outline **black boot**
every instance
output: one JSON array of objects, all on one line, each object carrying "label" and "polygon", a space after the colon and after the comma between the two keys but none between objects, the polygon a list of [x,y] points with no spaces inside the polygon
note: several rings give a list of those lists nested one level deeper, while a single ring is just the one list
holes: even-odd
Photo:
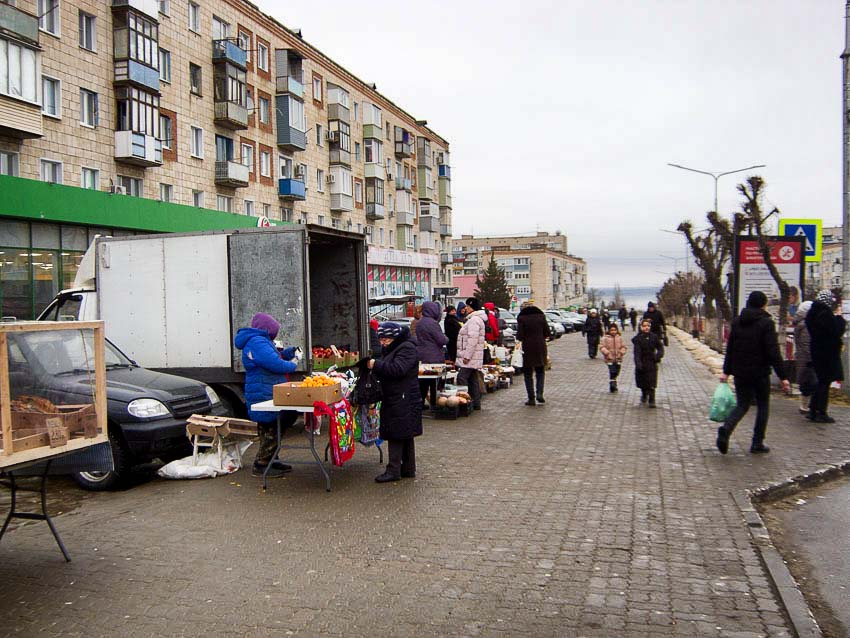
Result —
[{"label": "black boot", "polygon": [[614,382],[612,379],[609,383],[609,392],[613,393],[617,391],[616,384],[615,380]]},{"label": "black boot", "polygon": [[648,395],[646,390],[642,390],[640,402],[642,404],[646,403],[648,398]]},{"label": "black boot", "polygon": [[725,455],[728,451],[730,432],[724,427],[722,426],[718,428],[717,433],[716,446],[720,453]]},{"label": "black boot", "polygon": [[617,381],[616,379],[612,381],[613,387],[613,392],[616,393],[618,392],[618,388]]},{"label": "black boot", "polygon": [[655,390],[653,390],[655,389],[649,390],[649,396],[648,401],[650,409],[651,408],[656,408],[655,397]]},{"label": "black boot", "polygon": [[535,406],[536,404],[535,399],[533,395],[530,395],[525,403],[526,406]]}]

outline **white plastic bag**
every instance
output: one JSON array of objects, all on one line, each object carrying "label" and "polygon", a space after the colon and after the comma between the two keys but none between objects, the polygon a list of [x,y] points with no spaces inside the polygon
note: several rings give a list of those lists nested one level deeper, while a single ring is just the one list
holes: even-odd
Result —
[{"label": "white plastic bag", "polygon": [[521,347],[521,344],[517,344],[511,356],[510,363],[513,368],[518,369],[523,367],[523,355]]},{"label": "white plastic bag", "polygon": [[210,448],[207,452],[199,453],[197,463],[193,464],[193,455],[173,461],[160,468],[157,473],[161,478],[178,479],[212,478],[220,475],[229,474],[241,469],[242,465],[241,458],[247,448],[251,445],[251,441],[244,440],[226,444],[220,458],[217,450]]}]

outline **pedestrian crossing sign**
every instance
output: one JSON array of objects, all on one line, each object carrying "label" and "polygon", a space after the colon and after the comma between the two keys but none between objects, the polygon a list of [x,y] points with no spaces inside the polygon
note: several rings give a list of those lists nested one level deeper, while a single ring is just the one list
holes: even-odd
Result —
[{"label": "pedestrian crossing sign", "polygon": [[779,223],[779,234],[783,236],[793,236],[805,238],[805,262],[821,262],[822,234],[822,220],[818,219],[782,219]]}]

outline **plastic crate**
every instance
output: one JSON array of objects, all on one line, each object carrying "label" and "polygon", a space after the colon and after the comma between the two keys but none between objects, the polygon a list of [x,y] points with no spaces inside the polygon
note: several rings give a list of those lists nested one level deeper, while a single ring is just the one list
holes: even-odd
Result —
[{"label": "plastic crate", "polygon": [[449,420],[453,420],[458,418],[459,414],[459,408],[456,406],[451,407],[447,406],[440,406],[435,409],[433,414],[436,419]]},{"label": "plastic crate", "polygon": [[459,405],[457,409],[459,416],[464,417],[470,416],[473,411],[473,407],[471,402],[467,402],[467,403]]}]

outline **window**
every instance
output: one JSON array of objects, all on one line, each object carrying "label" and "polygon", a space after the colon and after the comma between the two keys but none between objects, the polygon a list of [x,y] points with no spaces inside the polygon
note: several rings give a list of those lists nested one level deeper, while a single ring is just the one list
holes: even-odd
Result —
[{"label": "window", "polygon": [[383,164],[382,147],[382,142],[371,138],[364,139],[364,146],[365,162],[370,163]]},{"label": "window", "polygon": [[195,33],[200,33],[200,6],[193,2],[189,2],[188,9],[188,28]]},{"label": "window", "polygon": [[377,178],[366,178],[366,204],[375,204],[384,205],[384,180]]},{"label": "window", "polygon": [[317,192],[324,192],[325,176],[325,171],[321,169],[317,169],[316,179],[317,183]]},{"label": "window", "polygon": [[365,226],[365,232],[368,245],[369,244],[373,244],[374,226],[370,225]]},{"label": "window", "polygon": [[173,202],[173,185],[165,183],[160,183],[160,201],[165,202]]},{"label": "window", "polygon": [[325,216],[321,214],[319,215],[318,216],[317,221],[319,225],[324,225],[325,223]]},{"label": "window", "polygon": [[293,98],[292,96],[288,96],[289,112],[289,126],[301,132],[306,132],[307,127],[306,122],[305,111],[303,102]]},{"label": "window", "polygon": [[164,115],[160,115],[160,131],[163,150],[172,150],[173,146],[172,142],[173,136],[172,121],[170,117]]},{"label": "window", "polygon": [[261,176],[267,177],[271,177],[270,162],[270,153],[266,151],[260,151],[260,172]]},{"label": "window", "polygon": [[293,209],[280,206],[280,219],[286,222],[290,222],[290,223],[294,221],[294,216]]},{"label": "window", "polygon": [[216,199],[217,211],[231,213],[233,212],[233,197],[218,194]]},{"label": "window", "polygon": [[0,151],[0,175],[18,176],[19,167],[18,163],[19,161],[17,153],[8,152],[4,151]]},{"label": "window", "polygon": [[262,97],[258,97],[258,103],[259,119],[261,123],[265,124],[269,124],[270,110],[270,99]]},{"label": "window", "polygon": [[164,82],[170,83],[172,75],[171,70],[171,52],[160,48],[159,53],[159,62],[160,80]]},{"label": "window", "polygon": [[384,241],[384,228],[379,226],[378,231],[378,241],[379,245],[383,245]]},{"label": "window", "polygon": [[387,140],[391,141],[391,137],[390,124],[388,121],[386,124],[385,130],[385,134],[386,140]]},{"label": "window", "polygon": [[170,15],[170,0],[159,0],[159,12],[165,15]]},{"label": "window", "polygon": [[254,149],[252,145],[248,144],[241,144],[241,163],[249,168],[249,172],[254,172],[254,158],[253,160]]},{"label": "window", "polygon": [[143,197],[143,183],[142,179],[119,175],[118,180],[119,184],[124,187],[126,194],[137,197]]},{"label": "window", "polygon": [[363,227],[361,223],[358,223],[357,226],[357,231],[358,233],[362,233],[363,231]]},{"label": "window", "polygon": [[392,229],[390,229],[389,232],[389,244],[391,247],[394,246],[394,233]]},{"label": "window", "polygon": [[234,153],[233,148],[233,140],[227,137],[219,135],[215,135],[216,159],[217,162],[232,161]]},{"label": "window", "polygon": [[0,92],[11,96],[20,98],[33,103],[39,103],[36,51],[11,41],[0,39]]},{"label": "window", "polygon": [[382,125],[382,113],[380,108],[373,104],[369,103],[364,103],[363,110],[364,108],[363,119],[364,124],[371,124],[381,128]]},{"label": "window", "polygon": [[337,218],[332,218],[331,222],[331,226],[336,229],[340,229],[341,227],[341,220]]},{"label": "window", "polygon": [[84,49],[91,51],[96,51],[96,17],[79,10],[79,46]]},{"label": "window", "polygon": [[353,102],[353,118],[352,116],[353,121],[357,121],[358,119],[359,109],[359,105],[357,102]]},{"label": "window", "polygon": [[117,113],[116,130],[123,131],[132,131],[152,136],[159,139],[159,97],[151,93],[136,88],[122,87],[115,87]]},{"label": "window", "polygon": [[256,62],[258,70],[268,71],[269,67],[269,63],[268,56],[269,50],[267,45],[258,40],[257,45],[257,55]]},{"label": "window", "polygon": [[323,126],[320,124],[316,124],[316,142],[317,146],[322,147],[323,145]]},{"label": "window", "polygon": [[322,77],[319,75],[314,73],[312,79],[312,96],[314,101],[321,104],[323,101],[323,96]]},{"label": "window", "polygon": [[331,189],[331,193],[339,193],[351,196],[353,195],[353,182],[351,170],[341,165],[335,165],[331,167],[331,174],[333,177],[333,185]]},{"label": "window", "polygon": [[81,187],[85,189],[98,190],[99,186],[99,171],[96,169],[83,167],[81,170]]},{"label": "window", "polygon": [[279,158],[279,177],[283,179],[291,179],[294,177],[293,170],[293,161],[291,158],[280,155]]},{"label": "window", "polygon": [[355,160],[359,161],[361,158],[361,145],[359,142],[355,142]]},{"label": "window", "polygon": [[243,203],[244,213],[247,216],[255,216],[255,211],[254,202],[246,199]]},{"label": "window", "polygon": [[59,36],[60,22],[60,15],[59,0],[38,0],[37,7],[37,14],[39,17],[39,29],[56,36]]},{"label": "window", "polygon": [[202,70],[200,66],[190,63],[189,67],[190,79],[190,87],[191,93],[198,95],[202,95]]},{"label": "window", "polygon": [[205,207],[204,206],[204,192],[199,190],[192,190],[192,198],[193,206],[201,208]]},{"label": "window", "polygon": [[114,56],[116,60],[124,60],[131,59],[153,69],[158,69],[159,60],[158,37],[158,25],[154,20],[132,11],[113,15],[114,43]]},{"label": "window", "polygon": [[212,22],[212,40],[220,40],[229,38],[231,31],[231,25],[225,21],[213,15]]},{"label": "window", "polygon": [[83,125],[91,127],[97,127],[98,123],[98,94],[84,89],[80,89],[81,118],[79,122]]},{"label": "window", "polygon": [[44,76],[42,78],[42,90],[43,100],[42,111],[44,115],[58,118],[61,117],[61,84],[60,80],[55,79]]},{"label": "window", "polygon": [[271,205],[269,204],[262,204],[263,210],[263,214],[266,218],[271,219]]},{"label": "window", "polygon": [[191,126],[190,147],[190,156],[203,159],[203,130],[197,127]]},{"label": "window", "polygon": [[251,34],[240,30],[237,35],[239,47],[246,51],[248,64],[250,64],[252,59],[252,55]]},{"label": "window", "polygon": [[359,180],[355,180],[354,185],[354,197],[355,203],[359,204],[363,204],[363,183]]}]

